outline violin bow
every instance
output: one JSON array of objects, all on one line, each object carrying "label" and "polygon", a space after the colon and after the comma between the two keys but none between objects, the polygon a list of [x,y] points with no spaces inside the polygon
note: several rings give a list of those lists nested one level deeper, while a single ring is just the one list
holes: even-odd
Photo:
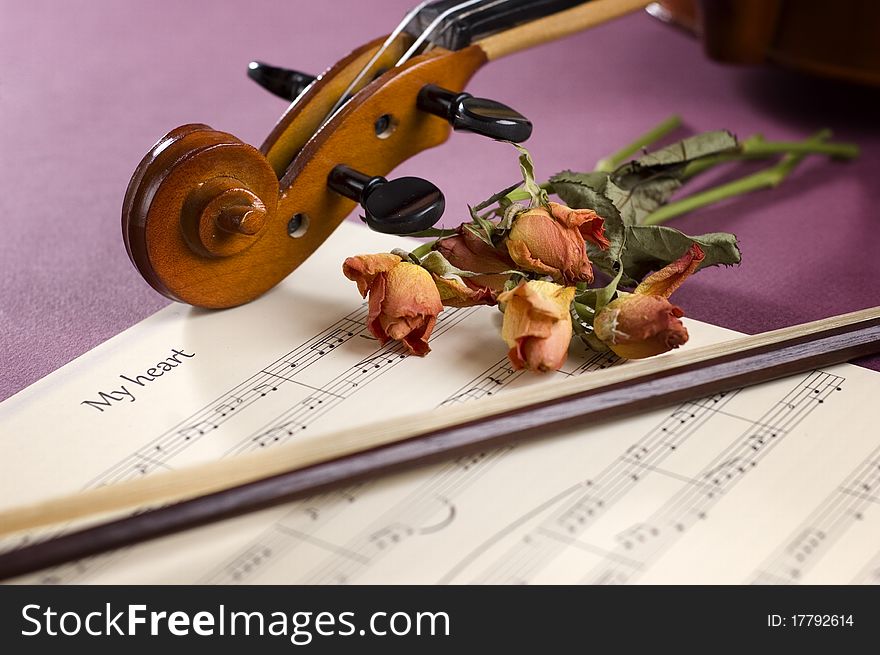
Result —
[{"label": "violin bow", "polygon": [[272,91],[293,101],[258,149],[204,124],[189,124],[174,129],[159,140],[138,165],[126,191],[122,211],[123,240],[132,263],[152,287],[173,300],[209,308],[233,307],[253,300],[277,284],[313,253],[359,203],[370,228],[387,233],[416,233],[438,222],[446,205],[442,192],[429,181],[411,176],[389,181],[383,177],[408,157],[445,142],[453,128],[520,143],[532,133],[528,119],[504,104],[463,93],[467,81],[484,65],[503,56],[595,26],[648,5],[646,0],[433,0],[417,5],[389,35],[370,42],[350,53],[318,77],[252,62],[248,74]]},{"label": "violin bow", "polygon": [[28,531],[90,519],[93,526],[65,533],[0,554],[0,579],[8,578],[314,494],[380,474],[503,445],[548,437],[555,430],[576,428],[784,377],[880,352],[880,306],[861,311],[681,352],[671,359],[662,357],[632,362],[577,378],[529,387],[458,407],[430,411],[299,440],[274,447],[270,452],[247,455],[88,491],[0,513],[0,538]]}]

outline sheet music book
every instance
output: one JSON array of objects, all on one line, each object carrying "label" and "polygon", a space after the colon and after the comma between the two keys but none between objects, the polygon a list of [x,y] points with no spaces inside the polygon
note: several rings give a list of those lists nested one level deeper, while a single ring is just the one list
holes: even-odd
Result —
[{"label": "sheet music book", "polygon": [[[880,583],[880,432],[877,428],[880,374],[851,365],[841,365],[620,420],[559,432],[549,437],[366,482],[21,578],[17,582],[46,583]],[[448,309],[441,313],[426,359],[410,356],[394,341],[383,347],[365,330],[366,305],[340,270],[345,256],[400,247],[400,240],[346,222],[308,262],[268,295],[244,307],[210,312],[173,304],[0,404],[0,506],[5,508],[282,444],[295,438],[423,410],[470,402],[514,388],[626,364],[573,343],[566,367],[549,377],[511,369],[499,332],[501,316],[495,307]],[[691,348],[736,337],[731,331],[687,319]]]}]

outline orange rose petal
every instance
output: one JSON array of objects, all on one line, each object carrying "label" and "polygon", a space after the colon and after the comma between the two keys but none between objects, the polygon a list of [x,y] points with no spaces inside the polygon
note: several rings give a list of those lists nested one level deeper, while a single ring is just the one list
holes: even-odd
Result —
[{"label": "orange rose petal", "polygon": [[506,303],[502,328],[502,336],[510,349],[508,355],[514,367],[541,371],[556,370],[565,362],[572,334],[572,329],[569,308],[575,292],[575,287],[563,287],[550,282],[530,281],[500,295],[498,301]]},{"label": "orange rose petal", "polygon": [[382,304],[385,296],[386,284],[385,276],[382,275],[377,277],[371,285],[368,303],[368,309],[367,326],[369,330],[379,341],[381,345],[387,343],[390,338],[383,327],[381,322],[382,312]]},{"label": "orange rose petal", "polygon": [[595,335],[620,356],[629,359],[645,358],[666,352],[682,345],[688,340],[687,330],[679,319],[684,315],[682,309],[673,305],[663,296],[650,296],[642,294],[628,294],[617,299],[601,310],[594,321]]},{"label": "orange rose petal", "polygon": [[[412,354],[423,355],[430,351],[427,343],[436,321],[436,317],[443,308],[438,290],[430,273],[423,268],[407,262],[401,262],[384,276],[384,283],[380,283],[384,292],[378,321],[381,331],[393,339],[402,341]],[[371,290],[371,301],[374,292]]]},{"label": "orange rose petal", "polygon": [[706,256],[698,244],[692,244],[686,253],[681,257],[660,270],[646,277],[634,290],[636,294],[660,296],[668,298],[697,268]]},{"label": "orange rose petal", "polygon": [[592,267],[587,256],[584,239],[578,228],[556,220],[544,206],[527,210],[517,216],[514,221],[507,240],[508,251],[511,257],[520,267],[530,271],[551,276],[556,282],[574,283],[580,281],[592,282],[593,276]]},{"label": "orange rose petal", "polygon": [[604,219],[591,209],[573,209],[559,203],[551,202],[549,204],[551,215],[565,226],[578,229],[583,238],[592,242],[604,250],[611,245],[604,233]]},{"label": "orange rose petal", "polygon": [[532,256],[529,246],[525,241],[509,238],[506,243],[509,254],[517,266],[528,271],[550,276],[555,280],[561,280],[563,276],[561,271],[544,263],[543,261]]},{"label": "orange rose petal", "polygon": [[349,279],[356,282],[362,297],[366,297],[370,288],[378,276],[391,270],[402,261],[399,256],[388,253],[369,255],[360,255],[347,258],[343,264],[343,274]]}]

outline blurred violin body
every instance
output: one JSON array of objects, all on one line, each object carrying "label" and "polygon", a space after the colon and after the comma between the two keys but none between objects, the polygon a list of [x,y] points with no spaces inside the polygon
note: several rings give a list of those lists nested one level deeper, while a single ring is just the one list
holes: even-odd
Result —
[{"label": "blurred violin body", "polygon": [[745,65],[773,64],[811,74],[867,85],[880,86],[880,2],[874,0],[718,0],[663,0],[649,10],[653,15],[683,27],[701,37],[706,55],[721,62]]}]

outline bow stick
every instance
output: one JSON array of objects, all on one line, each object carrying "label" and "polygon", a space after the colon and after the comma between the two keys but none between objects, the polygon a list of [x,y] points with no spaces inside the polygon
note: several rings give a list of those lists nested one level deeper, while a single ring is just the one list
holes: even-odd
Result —
[{"label": "bow stick", "polygon": [[880,351],[880,306],[869,309],[682,352],[673,357],[643,360],[573,379],[530,387],[459,407],[436,410],[295,441],[256,455],[240,457],[92,490],[35,505],[0,512],[0,537],[39,527],[171,503],[29,545],[0,555],[0,579],[6,578],[227,518],[321,491],[370,476],[517,441],[538,439],[556,430],[619,417],[771,380]]}]

